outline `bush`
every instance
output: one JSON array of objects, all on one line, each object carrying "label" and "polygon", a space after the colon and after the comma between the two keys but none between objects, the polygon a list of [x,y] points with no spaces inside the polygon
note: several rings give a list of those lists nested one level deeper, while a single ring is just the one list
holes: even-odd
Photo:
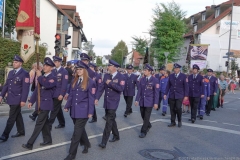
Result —
[{"label": "bush", "polygon": [[[19,55],[20,53],[20,48],[21,44],[19,42],[8,39],[6,39],[0,38],[0,45],[1,43],[0,52],[0,70],[4,70],[6,66],[7,66],[9,62],[12,62],[14,55],[17,54]],[[23,64],[23,68],[28,71],[31,70],[31,67],[34,62],[36,62],[36,54],[34,54],[29,60],[28,62]],[[40,47],[39,50],[39,61],[42,63],[45,57],[46,52],[46,48],[42,47]],[[0,74],[0,83],[2,83],[3,85],[4,79],[4,74]]]}]

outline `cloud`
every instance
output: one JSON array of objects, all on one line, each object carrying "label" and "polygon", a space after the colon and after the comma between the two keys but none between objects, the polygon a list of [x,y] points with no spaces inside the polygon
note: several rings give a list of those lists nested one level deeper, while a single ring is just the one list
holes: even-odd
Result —
[{"label": "cloud", "polygon": [[[135,36],[149,37],[149,35],[142,32],[147,32],[150,28],[152,16],[153,14],[152,10],[159,1],[157,0],[66,0],[54,0],[54,2],[58,4],[75,5],[77,6],[77,10],[82,20],[84,26],[83,30],[86,35],[88,40],[92,39],[95,46],[94,49],[97,55],[102,55],[111,54],[111,51],[117,43],[121,40],[125,41],[131,51],[131,47],[132,36],[137,35]],[[188,17],[191,15],[204,10],[206,6],[209,6],[213,4],[213,1],[205,0],[198,1],[196,0],[175,0],[176,3],[180,4],[182,9],[186,11]],[[215,4],[219,4],[228,0],[215,0]],[[164,2],[170,2],[173,0],[166,0]]]}]

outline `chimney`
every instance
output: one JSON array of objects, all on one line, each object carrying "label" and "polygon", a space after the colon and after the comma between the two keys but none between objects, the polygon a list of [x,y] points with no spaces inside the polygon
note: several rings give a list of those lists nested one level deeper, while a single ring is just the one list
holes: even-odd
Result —
[{"label": "chimney", "polygon": [[205,8],[206,10],[211,8],[209,7],[211,6],[206,6]]},{"label": "chimney", "polygon": [[211,5],[211,9],[214,9],[216,6],[217,5]]}]

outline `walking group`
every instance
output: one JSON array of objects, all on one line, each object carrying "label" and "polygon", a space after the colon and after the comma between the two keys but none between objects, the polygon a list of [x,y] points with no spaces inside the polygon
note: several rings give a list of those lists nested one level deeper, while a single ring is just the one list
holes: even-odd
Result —
[{"label": "walking group", "polygon": [[[51,134],[52,126],[56,118],[59,123],[54,129],[64,128],[66,124],[62,108],[62,102],[64,98],[67,101],[64,107],[64,111],[69,113],[73,121],[74,126],[69,153],[65,160],[70,160],[75,159],[79,143],[84,147],[82,153],[88,153],[88,149],[91,147],[85,127],[90,117],[89,123],[97,122],[97,115],[95,106],[104,93],[104,101],[103,106],[105,110],[105,114],[103,118],[106,120],[101,142],[98,146],[103,149],[106,148],[108,142],[115,142],[121,139],[120,137],[116,121],[116,115],[122,92],[126,103],[126,109],[123,116],[126,118],[131,115],[134,96],[137,87],[137,92],[134,104],[140,107],[140,111],[143,123],[140,132],[139,137],[144,138],[152,127],[150,120],[151,113],[153,108],[159,110],[162,102],[162,114],[164,117],[167,113],[168,104],[170,106],[171,122],[168,126],[173,127],[177,125],[182,127],[182,105],[184,101],[189,101],[191,108],[191,116],[189,120],[193,123],[199,118],[202,119],[205,114],[209,117],[215,96],[218,90],[218,84],[219,82],[223,92],[225,84],[212,75],[213,70],[209,69],[206,76],[199,73],[199,66],[193,65],[192,74],[188,76],[180,72],[182,67],[175,62],[172,74],[163,67],[160,68],[159,74],[151,75],[154,69],[149,64],[145,64],[143,72],[144,76],[139,80],[137,75],[133,74],[134,67],[131,64],[126,67],[127,73],[123,74],[118,72],[119,64],[113,60],[109,60],[108,71],[103,78],[99,73],[95,72],[96,65],[90,62],[90,57],[86,53],[81,53],[81,59],[76,64],[74,69],[73,76],[66,69],[61,66],[62,60],[60,57],[54,56],[52,61],[49,57],[44,59],[44,64],[35,69],[35,77],[30,79],[29,73],[22,68],[23,61],[20,57],[16,55],[13,60],[13,70],[9,72],[8,77],[0,96],[0,102],[5,96],[10,107],[9,117],[4,131],[0,138],[3,141],[7,141],[10,133],[16,121],[17,133],[11,137],[19,137],[25,135],[25,131],[24,124],[20,108],[25,106],[28,99],[28,108],[31,108],[35,103],[35,112],[29,117],[36,122],[35,127],[30,138],[22,147],[26,149],[32,150],[35,141],[42,131],[43,141],[40,145],[43,146],[52,145],[52,138]],[[28,90],[33,91],[31,95],[28,94]],[[111,132],[113,137],[109,140]],[[30,87],[30,81],[34,82]],[[178,124],[175,123],[177,118]]]}]

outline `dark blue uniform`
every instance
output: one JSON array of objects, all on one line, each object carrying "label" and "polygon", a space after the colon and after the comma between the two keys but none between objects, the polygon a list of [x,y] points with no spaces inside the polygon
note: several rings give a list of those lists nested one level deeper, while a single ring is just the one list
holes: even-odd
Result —
[{"label": "dark blue uniform", "polygon": [[[52,111],[51,112],[49,120],[50,129],[52,128],[52,124],[53,124],[57,116],[58,122],[59,120],[59,125],[54,128],[58,129],[56,128],[61,128],[65,127],[65,120],[62,109],[61,104],[62,104],[62,100],[59,100],[58,98],[60,95],[64,97],[66,93],[67,89],[68,81],[68,72],[65,68],[61,67],[60,68],[56,68],[52,70],[52,74],[57,78],[57,83],[56,88],[54,92],[53,99],[54,97],[54,110]],[[55,56],[53,56],[53,61],[57,61],[61,62],[63,60],[59,57]]]},{"label": "dark blue uniform", "polygon": [[[169,78],[169,77],[162,76],[161,80],[160,81],[159,98],[161,95],[161,100],[163,101],[162,110],[162,114],[164,117],[167,111],[168,103],[168,96],[167,94],[167,99],[164,99],[164,96],[166,88]],[[160,103],[161,105],[160,97],[159,99],[159,109],[160,107]]]},{"label": "dark blue uniform", "polygon": [[[30,82],[29,84],[29,80],[30,81],[28,72],[21,68],[11,70],[8,75],[5,85],[3,87],[0,97],[3,98],[7,93],[7,103],[8,103],[10,107],[9,116],[6,126],[2,135],[0,138],[0,140],[6,141],[7,140],[15,122],[16,122],[17,132],[17,134],[12,136],[13,137],[17,137],[21,135],[25,135],[25,132],[23,120],[21,112],[21,108],[20,103],[23,102],[25,103],[27,100]],[[16,55],[13,61],[23,62],[23,61],[20,57]]]},{"label": "dark blue uniform", "polygon": [[204,80],[204,96],[205,97],[201,98],[198,108],[198,114],[200,117],[200,119],[202,119],[204,114],[205,114],[205,107],[207,103],[207,98],[210,97],[210,84],[208,79],[206,78],[202,79]]},{"label": "dark blue uniform", "polygon": [[137,78],[139,77],[133,74],[124,74],[125,78],[125,87],[123,93],[126,104],[126,110],[124,116],[127,117],[127,115],[131,114],[132,112],[132,108],[133,96],[135,96],[135,87],[138,86],[138,83]]}]

